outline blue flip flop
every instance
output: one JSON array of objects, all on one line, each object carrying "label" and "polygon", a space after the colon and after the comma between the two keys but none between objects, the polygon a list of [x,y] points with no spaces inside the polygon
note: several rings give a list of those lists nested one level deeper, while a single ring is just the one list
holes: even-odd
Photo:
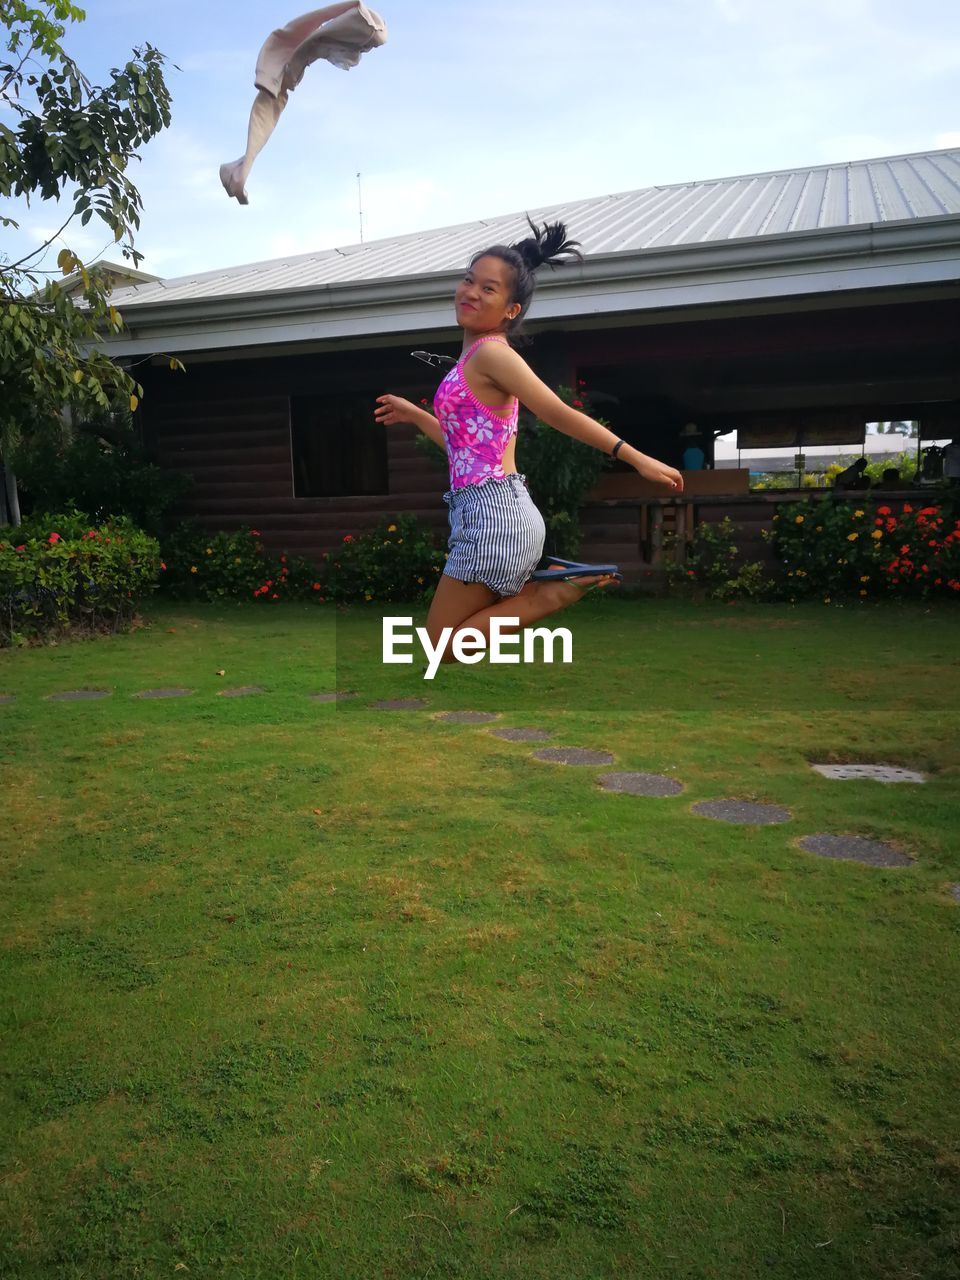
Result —
[{"label": "blue flip flop", "polygon": [[543,581],[555,580],[572,581],[581,577],[605,575],[622,581],[622,575],[615,564],[589,564],[567,560],[556,556],[548,557],[551,563],[563,566],[562,568],[537,570],[531,575],[533,579]]}]

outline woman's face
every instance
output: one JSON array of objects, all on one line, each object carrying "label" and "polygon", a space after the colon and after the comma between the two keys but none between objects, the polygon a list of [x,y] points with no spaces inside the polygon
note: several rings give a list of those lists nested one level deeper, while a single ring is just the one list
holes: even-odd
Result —
[{"label": "woman's face", "polygon": [[513,269],[498,256],[489,255],[478,258],[464,275],[455,292],[456,321],[466,330],[480,334],[502,331],[521,309],[512,299]]}]

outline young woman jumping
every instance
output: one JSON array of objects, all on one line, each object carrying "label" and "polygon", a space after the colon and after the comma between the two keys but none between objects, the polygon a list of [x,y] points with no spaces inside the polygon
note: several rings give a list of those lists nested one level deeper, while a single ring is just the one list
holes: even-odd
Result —
[{"label": "young woman jumping", "polygon": [[[447,451],[451,488],[444,496],[450,519],[449,555],[428,614],[427,631],[434,646],[445,628],[474,628],[489,638],[490,618],[516,617],[521,629],[578,601],[592,585],[605,586],[616,580],[611,574],[582,574],[559,561],[555,566],[562,575],[547,581],[531,577],[543,553],[546,526],[514,464],[519,404],[553,428],[623,460],[644,477],[676,493],[683,489],[679,471],[639,452],[596,421],[564,403],[508,344],[527,311],[534,291],[536,268],[582,259],[577,242],[568,240],[564,224],[530,224],[533,235],[511,246],[495,245],[476,254],[455,293],[456,318],[464,333],[462,355],[441,383],[434,399],[436,416],[390,393],[377,398],[376,420],[386,426],[410,422]],[[442,661],[454,661],[451,635]]]}]

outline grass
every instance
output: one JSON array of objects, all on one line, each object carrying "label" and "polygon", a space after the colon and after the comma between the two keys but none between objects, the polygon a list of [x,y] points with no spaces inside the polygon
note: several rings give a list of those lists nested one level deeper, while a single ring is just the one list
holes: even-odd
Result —
[{"label": "grass", "polygon": [[[0,713],[5,818],[0,856],[6,912],[0,936],[4,1103],[0,1111],[0,1275],[17,1279],[186,1276],[519,1280],[791,1276],[791,1280],[960,1276],[960,1155],[956,1042],[960,908],[948,891],[960,878],[958,614],[948,608],[725,606],[597,600],[565,616],[576,641],[571,667],[445,669],[429,684],[416,668],[381,666],[377,614],[302,608],[158,608],[130,635],[0,655],[0,690],[18,694]],[[432,718],[445,707],[496,708],[505,724],[549,727],[553,743],[610,749],[617,768],[663,772],[685,783],[682,796],[657,800],[602,793],[595,770],[536,763],[528,746]],[[915,855],[915,865],[894,871],[818,859],[796,848],[799,837],[819,831],[871,835]],[[928,771],[924,787],[824,780],[807,767],[812,760],[874,760]],[[787,805],[791,823],[737,828],[692,814],[691,803],[724,796]],[[46,702],[47,694],[87,686],[113,690],[103,702]],[[368,704],[389,695],[427,698],[421,712],[375,712]],[[150,702],[130,695],[166,684],[194,689],[188,699]],[[305,695],[340,686],[363,694],[334,707]],[[224,700],[221,688],[261,684],[262,696]]]}]

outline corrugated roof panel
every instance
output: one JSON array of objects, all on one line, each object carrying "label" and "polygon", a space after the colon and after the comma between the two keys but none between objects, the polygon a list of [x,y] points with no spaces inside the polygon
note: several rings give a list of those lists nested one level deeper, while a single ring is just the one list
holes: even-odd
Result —
[{"label": "corrugated roof panel", "polygon": [[850,190],[855,206],[865,214],[863,221],[870,223],[878,223],[883,220],[883,208],[877,199],[877,189],[873,183],[873,178],[868,165],[858,165],[850,175]]},{"label": "corrugated roof panel", "polygon": [[781,185],[779,191],[775,194],[761,221],[758,234],[778,234],[788,231],[798,201],[806,181],[806,174],[792,174],[788,175],[777,175]]},{"label": "corrugated roof panel", "polygon": [[[914,168],[927,189],[939,204],[941,213],[950,212],[951,200],[955,197],[957,182],[955,177],[953,181],[948,175],[947,167],[939,165],[934,158],[917,157]],[[956,176],[960,177],[960,167],[954,166],[958,171]]]},{"label": "corrugated roof panel", "polygon": [[899,167],[894,176],[902,192],[912,217],[927,217],[941,215],[947,211],[944,202],[937,198],[926,180],[926,175],[916,164],[906,164]]},{"label": "corrugated roof panel", "polygon": [[[942,151],[659,187],[576,201],[529,211],[537,221],[563,219],[587,255],[606,254],[850,226],[960,214],[960,148]],[[118,289],[114,301],[125,307],[154,302],[291,291],[345,282],[460,271],[481,247],[521,239],[526,225],[522,212],[501,217],[259,263]]]}]

